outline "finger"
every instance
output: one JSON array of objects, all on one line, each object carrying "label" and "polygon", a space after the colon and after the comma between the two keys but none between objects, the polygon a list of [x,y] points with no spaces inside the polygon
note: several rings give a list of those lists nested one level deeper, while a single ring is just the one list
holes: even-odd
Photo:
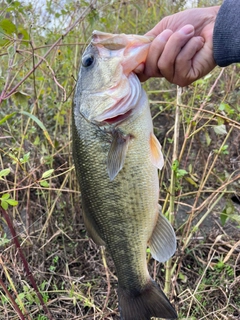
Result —
[{"label": "finger", "polygon": [[137,68],[133,70],[136,74],[140,74],[143,73],[145,65],[144,67],[144,63],[142,63],[136,67]]},{"label": "finger", "polygon": [[[145,67],[143,73],[138,74],[140,81],[146,81],[148,78],[153,77],[158,77],[162,76],[159,69],[158,68],[157,63],[160,57],[169,38],[173,33],[172,31],[167,29],[168,30],[165,30],[153,40],[149,49],[148,55],[145,63]],[[140,69],[141,71],[141,67],[140,65]]]},{"label": "finger", "polygon": [[158,67],[164,77],[170,81],[172,81],[174,75],[175,61],[178,55],[184,46],[194,35],[194,27],[191,25],[185,25],[184,27],[172,34],[167,42],[160,58],[158,62]]},{"label": "finger", "polygon": [[[185,86],[194,81],[200,78],[204,72],[204,68],[205,67],[201,68],[199,63],[202,59],[202,64],[204,67],[205,60],[204,55],[204,51],[200,52],[204,45],[204,39],[199,36],[198,37],[194,37],[190,39],[187,43],[182,49],[178,55],[175,61],[175,66],[173,78],[174,83],[181,86]],[[198,57],[198,61],[194,60],[197,53],[199,53]]]}]

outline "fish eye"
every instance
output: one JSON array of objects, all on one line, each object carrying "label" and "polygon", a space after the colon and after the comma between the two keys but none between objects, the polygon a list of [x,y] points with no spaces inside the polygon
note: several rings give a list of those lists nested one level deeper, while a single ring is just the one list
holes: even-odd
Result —
[{"label": "fish eye", "polygon": [[82,58],[82,64],[84,67],[88,67],[91,66],[94,60],[94,56],[90,54],[86,55]]}]

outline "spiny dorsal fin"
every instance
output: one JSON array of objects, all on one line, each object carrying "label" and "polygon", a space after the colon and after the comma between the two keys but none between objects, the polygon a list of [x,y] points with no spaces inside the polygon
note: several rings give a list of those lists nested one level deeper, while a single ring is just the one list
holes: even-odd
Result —
[{"label": "spiny dorsal fin", "polygon": [[161,211],[161,207],[159,205],[159,216],[151,237],[148,244],[152,255],[154,259],[160,262],[164,262],[166,261],[175,253],[176,249],[176,237],[173,228]]},{"label": "spiny dorsal fin", "polygon": [[107,166],[107,171],[110,179],[112,182],[123,167],[125,160],[129,143],[132,136],[128,135],[124,136],[121,132],[116,130],[113,134],[112,133],[113,139],[108,153]]},{"label": "spiny dorsal fin", "polygon": [[161,147],[160,143],[156,137],[152,132],[150,135],[150,143],[151,157],[151,161],[154,166],[161,170],[164,164],[163,153],[162,155]]}]

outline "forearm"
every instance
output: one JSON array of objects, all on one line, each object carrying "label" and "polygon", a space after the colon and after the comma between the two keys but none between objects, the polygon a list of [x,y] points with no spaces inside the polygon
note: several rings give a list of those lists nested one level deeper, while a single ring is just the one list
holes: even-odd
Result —
[{"label": "forearm", "polygon": [[222,67],[229,65],[236,62],[240,62],[240,25],[239,21],[240,13],[240,0],[225,0],[220,9],[218,13],[217,18],[215,24],[213,38],[213,46],[214,58],[217,64]]}]

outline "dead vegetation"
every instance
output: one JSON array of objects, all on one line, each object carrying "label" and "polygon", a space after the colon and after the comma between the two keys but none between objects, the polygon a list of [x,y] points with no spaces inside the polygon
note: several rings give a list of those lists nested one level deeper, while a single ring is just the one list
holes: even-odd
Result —
[{"label": "dead vegetation", "polygon": [[[81,215],[81,194],[78,188],[71,155],[71,95],[73,91],[78,68],[78,60],[92,29],[104,29],[110,32],[121,32],[142,33],[170,9],[166,6],[142,1],[138,8],[133,3],[113,2],[111,9],[103,2],[95,3],[81,11],[77,3],[72,2],[60,9],[66,12],[61,13],[70,26],[74,25],[73,11],[77,17],[88,9],[81,24],[76,26],[59,43],[55,42],[62,37],[61,32],[44,31],[37,26],[28,39],[28,47],[16,40],[14,34],[7,34],[9,43],[1,44],[1,65],[8,77],[0,80],[2,88],[0,117],[0,194],[1,205],[0,230],[0,319],[69,319],[106,320],[119,319],[117,304],[117,280],[112,260],[105,251],[94,244],[87,236]],[[240,127],[239,64],[223,69],[216,69],[208,76],[183,90],[181,94],[177,93],[176,87],[161,79],[153,79],[144,85],[149,95],[156,134],[163,146],[166,164],[160,176],[160,202],[166,215],[172,219],[178,238],[178,250],[168,265],[168,273],[166,277],[166,265],[156,263],[147,252],[150,274],[163,288],[168,280],[171,284],[169,295],[179,314],[179,319],[240,320],[240,207],[239,203],[240,189]],[[11,20],[14,14],[18,20],[18,28],[30,25],[20,6],[15,8],[4,2],[4,7],[1,17]],[[52,50],[39,67],[25,81],[15,94],[10,92],[44,56],[50,45]],[[49,16],[59,12],[51,1]],[[173,137],[176,120],[178,124],[177,136]],[[27,8],[33,17],[35,9]],[[63,101],[61,86],[66,94]],[[171,9],[178,11],[177,5]],[[177,149],[173,146],[177,139]],[[170,210],[171,202],[175,207]],[[18,17],[15,10],[21,13]],[[105,9],[105,15],[100,14]]]}]

